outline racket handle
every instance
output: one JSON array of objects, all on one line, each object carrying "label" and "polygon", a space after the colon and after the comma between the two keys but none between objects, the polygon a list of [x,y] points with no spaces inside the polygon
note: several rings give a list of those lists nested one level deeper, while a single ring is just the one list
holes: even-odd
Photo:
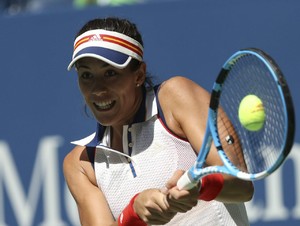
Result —
[{"label": "racket handle", "polygon": [[189,190],[196,186],[200,182],[198,181],[193,180],[191,175],[190,175],[189,171],[186,171],[180,178],[177,182],[177,186],[179,190]]}]

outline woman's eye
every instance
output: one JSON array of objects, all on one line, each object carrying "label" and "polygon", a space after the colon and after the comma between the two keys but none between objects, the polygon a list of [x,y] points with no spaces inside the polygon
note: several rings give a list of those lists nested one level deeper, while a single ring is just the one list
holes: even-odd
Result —
[{"label": "woman's eye", "polygon": [[117,75],[116,71],[112,70],[107,70],[105,73],[105,77],[112,77]]},{"label": "woman's eye", "polygon": [[81,78],[87,80],[85,79],[89,79],[92,78],[92,74],[87,72],[83,73],[80,75]]}]

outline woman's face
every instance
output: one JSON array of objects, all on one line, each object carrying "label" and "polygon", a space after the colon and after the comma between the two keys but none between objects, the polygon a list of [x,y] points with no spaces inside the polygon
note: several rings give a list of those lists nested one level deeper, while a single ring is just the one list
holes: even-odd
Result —
[{"label": "woman's face", "polygon": [[104,126],[122,125],[131,123],[135,114],[138,109],[142,99],[141,87],[137,87],[137,84],[142,84],[145,78],[145,67],[141,67],[136,71],[132,72],[127,66],[125,69],[118,69],[98,59],[86,57],[77,61],[76,65],[79,87],[87,105],[89,107],[97,121]]}]

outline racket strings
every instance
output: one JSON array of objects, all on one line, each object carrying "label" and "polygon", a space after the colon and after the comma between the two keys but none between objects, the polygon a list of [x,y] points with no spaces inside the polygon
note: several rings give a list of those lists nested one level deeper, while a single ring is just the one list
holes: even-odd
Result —
[{"label": "racket strings", "polygon": [[[254,174],[262,172],[272,167],[278,159],[281,154],[282,147],[284,143],[286,133],[285,108],[280,92],[278,90],[278,84],[274,79],[270,69],[263,61],[252,55],[245,55],[235,61],[233,65],[230,69],[226,79],[222,87],[222,92],[220,98],[220,104],[223,109],[234,126],[240,144],[236,145],[234,150],[227,145],[228,148],[223,147],[225,152],[229,153],[233,152],[238,153],[239,148],[243,150],[243,154],[238,154],[237,166],[240,170],[241,158],[245,161],[248,173]],[[238,117],[238,111],[239,105],[242,99],[249,94],[253,94],[257,96],[262,100],[264,107],[266,116],[264,125],[262,129],[256,132],[249,131],[242,126]],[[227,131],[219,138],[223,140],[230,134],[230,130],[226,136]],[[218,115],[218,127],[224,123],[220,124],[222,120],[220,120]]]}]

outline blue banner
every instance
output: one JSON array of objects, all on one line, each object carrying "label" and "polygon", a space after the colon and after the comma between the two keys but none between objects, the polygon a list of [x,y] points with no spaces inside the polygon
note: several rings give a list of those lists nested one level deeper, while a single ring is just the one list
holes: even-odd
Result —
[{"label": "blue banner", "polygon": [[[224,0],[189,0],[118,7],[92,8],[81,10],[67,9],[39,14],[28,14],[11,17],[0,17],[0,63],[1,67],[0,98],[1,109],[0,114],[0,226],[29,226],[33,225],[54,226],[80,226],[76,206],[65,183],[62,172],[62,162],[65,155],[74,147],[69,142],[81,138],[94,132],[96,126],[94,120],[84,114],[84,102],[79,91],[75,72],[67,72],[66,68],[71,58],[75,34],[86,21],[94,18],[114,15],[129,18],[137,24],[143,35],[145,46],[145,58],[149,71],[158,82],[175,75],[182,75],[190,78],[210,90],[213,82],[225,60],[238,49],[248,47],[262,48],[276,60],[286,77],[293,96],[296,113],[296,118],[300,117],[299,104],[300,100],[299,89],[300,80],[299,73],[300,32],[299,28],[300,14],[300,2],[296,0],[279,0],[275,1],[261,0],[246,1]],[[283,166],[273,175],[264,180],[255,182],[255,196],[247,205],[250,222],[254,226],[300,225],[300,146],[299,123],[296,119],[296,142],[289,157]]]}]

